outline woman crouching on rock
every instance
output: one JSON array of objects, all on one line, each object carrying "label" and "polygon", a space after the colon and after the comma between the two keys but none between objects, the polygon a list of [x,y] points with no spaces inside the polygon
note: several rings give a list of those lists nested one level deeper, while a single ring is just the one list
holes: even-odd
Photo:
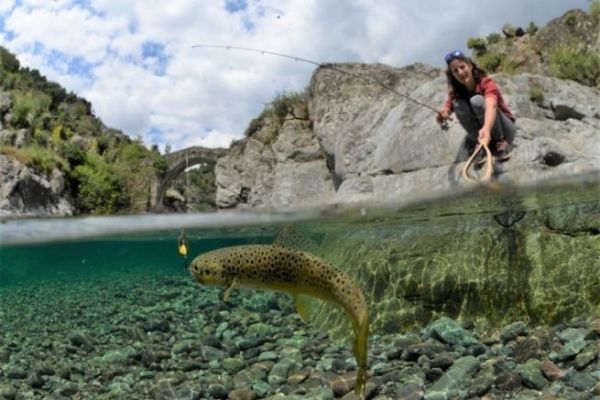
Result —
[{"label": "woman crouching on rock", "polygon": [[[501,95],[499,88],[491,78],[469,58],[464,55],[459,49],[445,55],[447,67],[446,73],[449,86],[449,92],[447,100],[437,114],[437,120],[441,123],[449,118],[450,114],[454,111],[460,123],[467,132],[465,147],[470,153],[478,142],[489,146],[497,161],[505,161],[509,159],[516,128],[515,119]],[[479,152],[476,163],[484,162],[484,152]]]}]

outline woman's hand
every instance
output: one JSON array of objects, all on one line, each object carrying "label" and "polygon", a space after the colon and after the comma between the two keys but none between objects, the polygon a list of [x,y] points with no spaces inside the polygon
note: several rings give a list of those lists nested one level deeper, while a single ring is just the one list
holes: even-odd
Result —
[{"label": "woman's hand", "polygon": [[478,142],[489,147],[489,144],[491,140],[491,134],[490,129],[484,126],[484,127],[479,130],[478,137]]},{"label": "woman's hand", "polygon": [[450,118],[450,113],[446,107],[443,107],[437,111],[437,117],[436,115],[437,122],[441,124],[442,123]]}]

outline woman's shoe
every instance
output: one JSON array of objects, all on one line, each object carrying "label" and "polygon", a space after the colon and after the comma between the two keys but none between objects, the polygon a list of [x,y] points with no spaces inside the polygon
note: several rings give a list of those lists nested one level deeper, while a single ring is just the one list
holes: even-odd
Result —
[{"label": "woman's shoe", "polygon": [[511,154],[511,147],[507,141],[505,140],[500,140],[495,143],[495,150],[493,155],[498,161],[502,162],[506,161],[510,158]]}]

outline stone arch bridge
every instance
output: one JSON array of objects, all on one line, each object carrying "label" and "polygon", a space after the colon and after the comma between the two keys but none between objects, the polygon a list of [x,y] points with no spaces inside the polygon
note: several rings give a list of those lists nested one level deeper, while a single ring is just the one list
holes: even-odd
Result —
[{"label": "stone arch bridge", "polygon": [[200,164],[204,164],[215,165],[218,159],[226,154],[228,150],[221,148],[207,148],[199,146],[194,146],[169,153],[164,156],[167,166],[166,172],[162,176],[158,176],[155,188],[155,193],[152,206],[156,209],[162,209],[164,197],[166,191],[170,186],[173,180],[188,167]]}]

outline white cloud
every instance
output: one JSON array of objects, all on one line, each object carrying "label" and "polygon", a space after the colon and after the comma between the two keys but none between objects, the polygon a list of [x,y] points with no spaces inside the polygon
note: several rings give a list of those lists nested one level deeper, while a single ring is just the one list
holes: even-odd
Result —
[{"label": "white cloud", "polygon": [[11,45],[19,51],[35,51],[34,47],[36,43],[43,45],[46,51],[56,50],[74,57],[80,57],[89,62],[99,62],[105,57],[111,36],[119,31],[120,26],[112,24],[108,24],[102,18],[93,15],[88,11],[80,8],[58,9],[35,8],[30,10],[24,7],[17,7],[11,16],[7,18],[5,28],[15,33],[15,38]]},{"label": "white cloud", "polygon": [[13,7],[15,3],[15,1],[13,0],[0,0],[0,14],[3,14],[11,10]]},{"label": "white cloud", "polygon": [[[588,8],[588,0],[507,0],[500,2],[445,1],[439,0],[394,2],[379,0],[249,0],[247,9],[233,13],[227,12],[223,2],[204,0],[171,0],[168,6],[141,0],[89,0],[84,2],[73,0],[21,0],[17,5],[14,1],[0,0],[0,18],[4,18],[4,32],[0,41],[18,55],[22,64],[38,69],[45,75],[90,100],[96,113],[108,125],[122,130],[133,137],[141,133],[146,144],[172,145],[174,150],[190,145],[227,146],[232,139],[241,137],[247,125],[277,93],[283,90],[298,90],[306,87],[315,66],[282,58],[241,51],[200,48],[191,48],[195,44],[221,44],[265,49],[322,62],[382,62],[398,66],[418,61],[441,66],[443,54],[454,48],[465,48],[466,38],[500,31],[504,23],[526,26],[531,19],[540,25],[573,7]],[[88,76],[73,74],[68,63],[77,58],[88,63]],[[154,57],[144,57],[144,45],[156,43]],[[67,57],[57,61],[56,52]]]},{"label": "white cloud", "polygon": [[225,132],[221,132],[214,130],[209,132],[203,137],[195,136],[184,139],[185,147],[189,146],[193,146],[216,147],[226,148],[230,145],[233,140],[239,139],[239,136],[235,135]]}]

